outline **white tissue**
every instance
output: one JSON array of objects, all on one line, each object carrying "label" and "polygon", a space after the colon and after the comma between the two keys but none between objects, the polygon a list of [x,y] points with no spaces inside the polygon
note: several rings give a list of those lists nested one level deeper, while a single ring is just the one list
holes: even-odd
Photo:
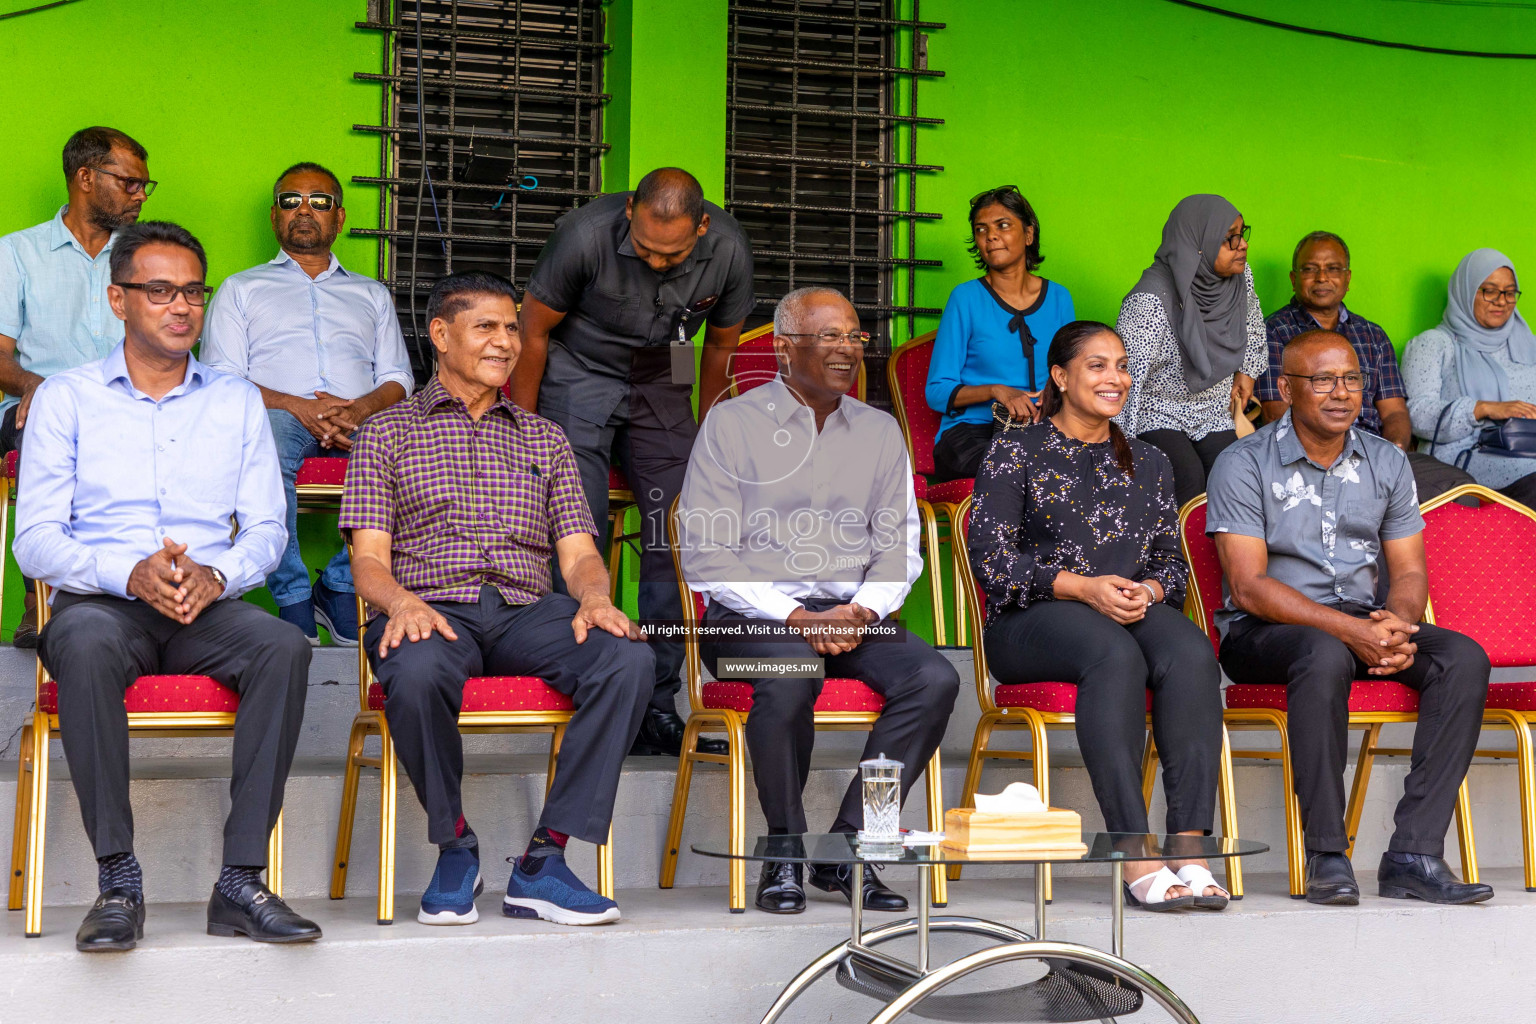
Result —
[{"label": "white tissue", "polygon": [[975,798],[975,808],[977,812],[999,814],[1015,814],[1043,812],[1049,809],[1041,799],[1038,790],[1033,785],[1015,781],[996,794],[988,794],[976,793]]}]

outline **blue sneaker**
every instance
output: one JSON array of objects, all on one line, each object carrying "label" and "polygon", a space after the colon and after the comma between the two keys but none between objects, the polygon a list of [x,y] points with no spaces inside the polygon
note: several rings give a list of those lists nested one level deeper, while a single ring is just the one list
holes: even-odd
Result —
[{"label": "blue sneaker", "polygon": [[349,592],[336,592],[317,580],[313,586],[312,595],[313,619],[330,632],[333,645],[345,647],[355,647],[358,643],[358,624],[355,593]]},{"label": "blue sneaker", "polygon": [[571,872],[562,855],[554,854],[532,859],[532,871],[524,871],[524,857],[517,857],[503,903],[503,914],[508,917],[535,918],[566,925],[592,925],[619,921],[620,913],[617,903],[590,890]]},{"label": "blue sneaker", "polygon": [[277,607],[277,615],[281,620],[298,626],[303,632],[311,646],[318,646],[319,642],[315,615],[310,600]]},{"label": "blue sneaker", "polygon": [[480,874],[477,848],[466,847],[449,849],[441,852],[430,885],[423,895],[417,918],[420,923],[431,925],[468,925],[478,921],[478,910],[473,900],[483,892],[483,881]]}]

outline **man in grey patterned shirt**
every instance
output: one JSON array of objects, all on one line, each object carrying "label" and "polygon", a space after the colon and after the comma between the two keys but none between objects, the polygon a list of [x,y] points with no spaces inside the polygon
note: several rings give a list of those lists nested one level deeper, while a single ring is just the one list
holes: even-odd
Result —
[{"label": "man in grey patterned shirt", "polygon": [[[1380,896],[1459,904],[1479,902],[1493,896],[1490,886],[1457,881],[1443,858],[1444,836],[1479,735],[1490,672],[1489,658],[1477,643],[1464,635],[1421,622],[1428,596],[1422,520],[1406,455],[1389,441],[1355,427],[1363,384],[1356,354],[1346,338],[1332,331],[1313,330],[1295,337],[1285,347],[1279,386],[1291,409],[1282,418],[1226,449],[1213,466],[1208,493],[1207,531],[1214,536],[1224,575],[1225,605],[1217,617],[1222,634],[1220,663],[1236,684],[1287,686],[1289,738],[1307,851],[1306,898],[1313,903],[1355,905],[1360,895],[1348,857],[1343,779],[1349,697],[1355,679],[1388,679],[1417,690],[1419,716],[1411,767],[1395,817],[1396,829],[1378,869]],[[1389,588],[1385,603],[1376,600],[1379,558],[1388,572]]]}]

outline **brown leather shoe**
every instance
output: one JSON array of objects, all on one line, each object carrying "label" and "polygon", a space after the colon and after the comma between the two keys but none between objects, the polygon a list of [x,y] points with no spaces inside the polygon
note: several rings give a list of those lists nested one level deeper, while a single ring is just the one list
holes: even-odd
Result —
[{"label": "brown leather shoe", "polygon": [[27,593],[25,598],[24,613],[18,623],[13,635],[13,646],[22,649],[35,649],[38,644],[37,608],[36,595],[32,593]]}]

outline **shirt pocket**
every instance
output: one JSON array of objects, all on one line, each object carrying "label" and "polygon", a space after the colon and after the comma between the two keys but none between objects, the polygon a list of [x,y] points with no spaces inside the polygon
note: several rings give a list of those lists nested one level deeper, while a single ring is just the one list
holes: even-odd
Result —
[{"label": "shirt pocket", "polygon": [[505,538],[515,548],[548,549],[550,545],[549,512],[548,507],[551,487],[548,474],[542,471],[530,472],[526,469],[509,469],[506,475],[506,492],[494,511],[501,524]]},{"label": "shirt pocket", "polygon": [[1341,529],[1341,536],[1350,549],[1368,556],[1365,560],[1374,559],[1380,549],[1380,534],[1388,503],[1384,498],[1351,499],[1343,505],[1344,514]]}]

